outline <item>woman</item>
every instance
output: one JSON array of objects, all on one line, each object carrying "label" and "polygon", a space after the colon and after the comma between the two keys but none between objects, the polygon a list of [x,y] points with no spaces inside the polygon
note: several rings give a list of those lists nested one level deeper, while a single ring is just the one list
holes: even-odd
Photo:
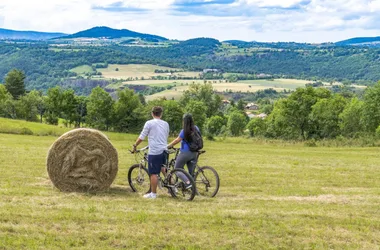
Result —
[{"label": "woman", "polygon": [[[183,128],[180,133],[178,137],[171,142],[168,146],[168,148],[171,148],[178,143],[181,142],[180,152],[176,160],[175,168],[180,168],[184,169],[184,165],[186,164],[188,168],[188,171],[192,177],[193,176],[195,167],[197,162],[198,153],[190,151],[188,142],[190,141],[191,135],[195,130],[195,129],[199,131],[198,127],[194,125],[194,122],[191,114],[185,114],[183,117]],[[184,180],[186,183],[188,185],[190,184],[190,180]],[[191,186],[187,186],[189,189]]]}]

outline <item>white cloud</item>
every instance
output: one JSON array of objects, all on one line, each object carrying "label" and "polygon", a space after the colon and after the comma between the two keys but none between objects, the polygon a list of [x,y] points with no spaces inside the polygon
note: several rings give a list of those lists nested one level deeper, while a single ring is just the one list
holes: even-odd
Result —
[{"label": "white cloud", "polygon": [[260,7],[274,7],[289,8],[291,7],[302,3],[306,1],[304,0],[240,0],[239,3],[243,4],[254,5]]},{"label": "white cloud", "polygon": [[176,1],[172,0],[158,0],[160,1],[154,0],[106,0],[108,1],[98,0],[90,1],[86,1],[91,5],[101,6],[105,7],[115,3],[121,4],[124,7],[129,7],[147,9],[156,10],[169,8],[170,5]]},{"label": "white cloud", "polygon": [[[19,30],[26,30],[49,31],[73,33],[96,26],[107,26],[115,28],[126,28],[139,32],[156,34],[174,39],[184,39],[203,36],[214,37],[221,40],[232,39],[267,41],[334,41],[356,36],[373,36],[380,35],[379,27],[380,23],[380,0],[245,0],[238,0],[231,4],[223,4],[202,6],[184,7],[180,10],[173,7],[175,0],[38,0],[31,1],[18,0],[0,0],[0,27]],[[146,10],[139,13],[138,9]],[[121,11],[116,11],[118,7]]]}]

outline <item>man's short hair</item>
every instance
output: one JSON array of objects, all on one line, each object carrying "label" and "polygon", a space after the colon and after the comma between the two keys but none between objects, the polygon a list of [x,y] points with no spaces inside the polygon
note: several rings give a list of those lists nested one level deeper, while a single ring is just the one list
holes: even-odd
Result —
[{"label": "man's short hair", "polygon": [[154,116],[160,117],[162,115],[163,109],[161,106],[156,106],[152,108],[152,112]]}]

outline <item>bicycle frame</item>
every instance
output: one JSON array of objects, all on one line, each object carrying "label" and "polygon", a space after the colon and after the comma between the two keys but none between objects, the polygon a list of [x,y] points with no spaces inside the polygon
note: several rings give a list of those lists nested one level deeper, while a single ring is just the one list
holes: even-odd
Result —
[{"label": "bicycle frame", "polygon": [[[179,149],[170,149],[166,151],[168,155],[167,159],[164,164],[162,164],[160,173],[163,173],[163,179],[158,173],[158,186],[161,190],[163,187],[167,188],[169,192],[173,197],[185,199],[189,201],[194,199],[196,192],[196,187],[195,183],[193,179],[189,174],[189,173],[182,169],[175,169],[175,162],[177,158],[179,153]],[[141,187],[143,187],[143,191],[150,192],[150,184],[143,180],[148,176],[149,176],[149,172],[147,168],[148,158],[148,152],[147,154],[148,147],[145,147],[138,150],[130,151],[133,154],[135,154],[137,164],[131,166],[128,172],[128,181],[133,191],[137,191]],[[174,154],[173,158],[169,159],[169,154]],[[145,185],[145,188],[142,186]]]},{"label": "bicycle frame", "polygon": [[[158,174],[158,180],[161,184],[161,186],[168,188],[168,189],[173,187],[174,186],[168,184],[167,175],[170,171],[174,169],[175,163],[175,161],[179,153],[179,149],[177,149],[169,150],[171,149],[167,150],[168,155],[168,159],[166,163],[161,166],[165,169],[164,178],[161,178],[160,174],[159,176]],[[140,167],[139,170],[139,175],[141,174],[142,176],[142,171],[143,171],[141,167],[147,168],[148,159],[148,155],[147,150],[150,148],[147,146],[133,152],[129,149],[130,152],[135,154],[135,158]],[[173,158],[169,160],[169,155],[175,153],[174,157]]]}]

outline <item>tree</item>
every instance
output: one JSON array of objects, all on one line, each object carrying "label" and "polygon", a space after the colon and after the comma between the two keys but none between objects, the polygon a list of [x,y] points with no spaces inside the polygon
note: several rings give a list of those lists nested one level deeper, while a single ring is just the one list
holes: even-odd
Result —
[{"label": "tree", "polygon": [[239,100],[236,107],[237,107],[238,110],[244,111],[245,109],[245,104],[243,100],[241,99],[239,99]]},{"label": "tree", "polygon": [[299,132],[297,128],[293,126],[289,126],[288,119],[284,114],[283,110],[287,108],[287,99],[280,99],[275,103],[274,108],[271,114],[267,117],[266,122],[267,128],[266,135],[270,137],[279,138],[290,139],[299,138]]},{"label": "tree", "polygon": [[6,103],[13,99],[12,95],[8,92],[4,85],[0,84],[0,117],[7,117],[6,107]]},{"label": "tree", "polygon": [[140,100],[141,104],[145,106],[146,105],[146,101],[144,95],[140,93],[139,92],[138,96]]},{"label": "tree", "polygon": [[65,119],[64,123],[67,128],[68,123],[69,125],[73,124],[77,119],[77,115],[78,100],[75,95],[74,90],[70,89],[66,90],[62,93],[61,113],[63,119]]},{"label": "tree", "polygon": [[340,120],[339,127],[340,125],[341,132],[343,136],[349,137],[353,137],[359,132],[363,130],[363,126],[361,118],[362,118],[364,102],[359,100],[356,96],[349,102],[348,102],[343,111],[339,116]]},{"label": "tree", "polygon": [[29,93],[21,97],[19,101],[20,103],[20,118],[22,118],[28,121],[36,121],[38,120],[37,115],[39,114],[38,110],[38,106],[42,101],[42,96],[41,92],[34,90]]},{"label": "tree", "polygon": [[[130,132],[132,128],[132,130],[136,130],[136,124],[140,124],[142,119],[144,121],[142,113],[140,117],[136,117],[134,111],[141,106],[141,104],[139,96],[135,94],[133,90],[127,89],[122,90],[118,92],[118,99],[115,104],[114,111],[115,109],[114,116],[114,120],[113,122],[117,130],[123,132]],[[137,121],[140,120],[140,122]]]},{"label": "tree", "polygon": [[340,134],[339,120],[339,116],[342,112],[346,104],[346,100],[342,95],[336,94],[331,98],[318,100],[316,104],[312,106],[312,111],[310,115],[310,119],[315,129],[315,136],[322,138],[334,138]]},{"label": "tree", "polygon": [[41,94],[41,98],[38,99],[37,106],[37,111],[40,117],[40,123],[42,123],[43,119],[43,115],[45,114],[46,108],[46,96],[42,96],[42,92]]},{"label": "tree", "polygon": [[48,124],[52,124],[56,125],[58,124],[58,120],[61,115],[62,110],[63,94],[62,90],[61,88],[57,86],[58,87],[50,88],[48,89],[47,94],[45,101],[46,109],[45,115],[46,117],[46,121]]},{"label": "tree", "polygon": [[230,114],[228,120],[227,127],[229,131],[232,136],[238,136],[242,134],[246,125],[246,117],[240,112],[235,111]]},{"label": "tree", "polygon": [[209,117],[216,114],[222,102],[222,98],[219,95],[215,94],[211,83],[198,84],[192,83],[190,85],[188,90],[184,91],[180,101],[183,106],[185,106],[192,100],[203,102],[206,107],[206,116]]},{"label": "tree", "polygon": [[87,114],[87,108],[88,98],[84,96],[75,96],[77,105],[76,110],[76,116],[75,127],[81,127],[81,125],[85,120],[85,118]]},{"label": "tree", "polygon": [[264,120],[260,118],[254,118],[250,120],[247,125],[247,128],[250,134],[250,136],[264,136],[266,131],[266,125],[265,120]]},{"label": "tree", "polygon": [[273,110],[273,105],[271,104],[265,104],[261,107],[261,111],[266,114],[269,115]]},{"label": "tree", "polygon": [[173,100],[165,100],[163,104],[164,111],[163,115],[163,119],[169,123],[170,127],[170,131],[172,134],[180,132],[182,128],[182,118],[184,113],[183,110],[178,102]]},{"label": "tree", "polygon": [[289,139],[300,139],[298,138],[307,139],[313,133],[313,125],[309,118],[313,106],[319,99],[331,97],[331,92],[326,89],[315,89],[311,87],[306,88],[299,88],[286,99],[276,102],[273,112],[271,114],[268,118],[268,129],[271,136]]},{"label": "tree", "polygon": [[185,110],[186,113],[191,113],[193,117],[195,125],[197,125],[201,132],[203,131],[203,128],[205,124],[206,119],[206,115],[205,113],[207,108],[203,102],[199,101],[192,100],[186,105]]},{"label": "tree", "polygon": [[214,136],[220,134],[222,127],[226,125],[224,120],[223,117],[219,116],[212,116],[207,120],[206,129],[207,127],[207,132]]},{"label": "tree", "polygon": [[364,96],[363,115],[363,120],[364,128],[369,132],[375,132],[375,131],[380,124],[380,80],[377,84],[370,88],[366,91]]},{"label": "tree", "polygon": [[87,109],[88,113],[87,118],[87,122],[92,126],[98,129],[103,129],[108,130],[112,123],[112,114],[114,102],[111,96],[105,90],[98,86],[93,89],[88,99]]},{"label": "tree", "polygon": [[25,94],[25,84],[24,86],[25,74],[21,71],[16,69],[12,69],[7,75],[5,79],[5,86],[8,91],[15,99],[19,99],[19,97]]},{"label": "tree", "polygon": [[19,109],[20,111],[19,103],[18,101],[12,98],[11,99],[7,99],[4,104],[4,111],[5,117],[13,119],[17,119],[19,116]]}]

